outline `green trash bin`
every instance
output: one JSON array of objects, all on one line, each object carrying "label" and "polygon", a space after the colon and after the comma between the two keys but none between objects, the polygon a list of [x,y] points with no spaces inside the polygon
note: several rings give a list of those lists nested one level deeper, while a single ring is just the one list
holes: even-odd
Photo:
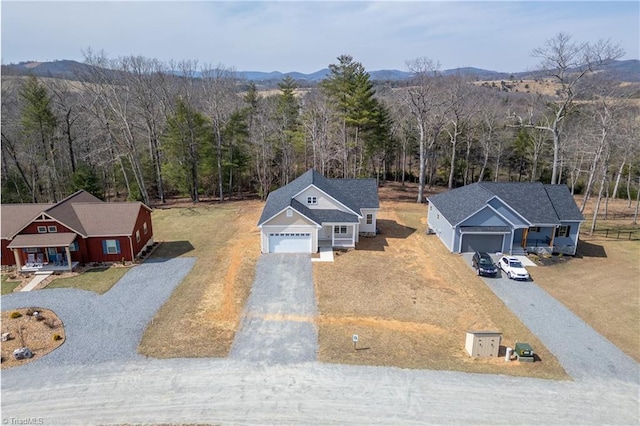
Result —
[{"label": "green trash bin", "polygon": [[515,346],[514,351],[519,361],[528,362],[534,362],[534,352],[532,347],[528,343],[522,342],[516,342]]}]

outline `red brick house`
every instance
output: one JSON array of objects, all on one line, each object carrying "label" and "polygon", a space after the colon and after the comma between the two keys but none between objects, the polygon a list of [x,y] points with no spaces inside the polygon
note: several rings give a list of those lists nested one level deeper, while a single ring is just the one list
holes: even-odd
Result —
[{"label": "red brick house", "polygon": [[147,247],[153,245],[153,230],[151,218],[151,209],[143,203],[137,202],[108,203],[100,200],[84,190],[80,190],[56,204],[4,204],[0,208],[1,265],[16,265],[19,270],[30,271],[45,269],[72,270],[78,263],[132,261]]}]

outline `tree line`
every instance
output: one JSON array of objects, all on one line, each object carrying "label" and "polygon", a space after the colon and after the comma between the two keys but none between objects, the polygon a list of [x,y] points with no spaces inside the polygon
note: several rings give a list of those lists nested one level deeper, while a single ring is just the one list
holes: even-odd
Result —
[{"label": "tree line", "polygon": [[201,198],[225,200],[255,192],[262,198],[312,167],[329,177],[364,177],[418,183],[417,202],[423,202],[425,187],[442,184],[450,188],[482,180],[566,182],[573,192],[598,197],[627,197],[630,203],[640,184],[638,87],[607,80],[597,69],[624,53],[610,42],[578,43],[562,32],[531,53],[541,59],[539,75],[556,88],[552,93],[507,92],[475,81],[470,76],[441,74],[437,61],[424,57],[406,61],[413,78],[399,83],[372,81],[362,64],[345,54],[329,65],[330,76],[315,86],[300,90],[296,81],[289,77],[278,83],[278,90],[262,91],[254,83],[241,80],[229,67],[201,65],[194,61],[166,62],[138,56],[109,58],[102,53],[85,52],[86,69],[73,80],[2,76],[2,202],[54,202],[82,187],[103,198],[117,197],[140,200],[148,204],[164,203],[168,197],[187,196],[197,203]]}]

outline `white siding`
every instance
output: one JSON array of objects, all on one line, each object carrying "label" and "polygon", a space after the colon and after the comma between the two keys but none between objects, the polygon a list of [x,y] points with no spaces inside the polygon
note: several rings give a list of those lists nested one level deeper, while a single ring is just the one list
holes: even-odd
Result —
[{"label": "white siding", "polygon": [[[374,233],[376,232],[377,216],[377,209],[361,209],[361,214],[364,216],[360,220],[360,226],[359,232]],[[372,215],[372,224],[367,224],[367,217],[368,213]]]},{"label": "white siding", "polygon": [[[314,209],[337,210],[343,211],[350,212],[347,208],[343,206],[335,200],[316,188],[311,186],[303,191],[297,196],[295,198],[296,200],[310,209]],[[316,204],[307,204],[307,197],[316,197]]]}]

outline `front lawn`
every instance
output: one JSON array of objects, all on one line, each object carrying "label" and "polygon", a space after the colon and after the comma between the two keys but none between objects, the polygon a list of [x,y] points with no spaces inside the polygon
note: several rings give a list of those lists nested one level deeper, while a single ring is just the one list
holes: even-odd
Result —
[{"label": "front lawn", "polygon": [[263,204],[256,201],[242,201],[219,204],[204,204],[192,207],[176,207],[168,209],[156,209],[153,214],[154,238],[161,243],[152,256],[156,258],[183,256],[197,258],[193,269],[158,312],[144,333],[139,352],[144,355],[163,358],[180,357],[220,357],[227,356],[232,345],[245,303],[250,291],[255,271],[255,265],[260,254],[259,231],[256,226]]},{"label": "front lawn", "polygon": [[57,278],[47,285],[47,289],[56,288],[75,288],[95,292],[99,294],[103,294],[110,290],[124,275],[130,269],[126,267],[114,267],[96,268],[87,270],[75,276],[67,278]]},{"label": "front lawn", "polygon": [[[556,359],[475,274],[460,255],[451,254],[435,235],[426,235],[426,205],[419,205],[414,202],[382,202],[378,225],[382,233],[374,238],[362,238],[357,249],[337,254],[334,264],[314,264],[314,277],[319,310],[319,357],[321,361],[354,364],[380,365],[530,376],[557,379],[569,378]],[[471,358],[464,349],[466,333],[470,330],[495,330],[502,333],[502,345],[513,347],[516,340],[530,342],[543,362],[530,363],[504,362],[504,358]],[[358,350],[353,350],[352,334],[359,334]]]},{"label": "front lawn", "polygon": [[20,284],[20,281],[8,281],[8,275],[4,273],[0,275],[1,279],[1,294],[4,295],[13,292],[16,287]]}]

